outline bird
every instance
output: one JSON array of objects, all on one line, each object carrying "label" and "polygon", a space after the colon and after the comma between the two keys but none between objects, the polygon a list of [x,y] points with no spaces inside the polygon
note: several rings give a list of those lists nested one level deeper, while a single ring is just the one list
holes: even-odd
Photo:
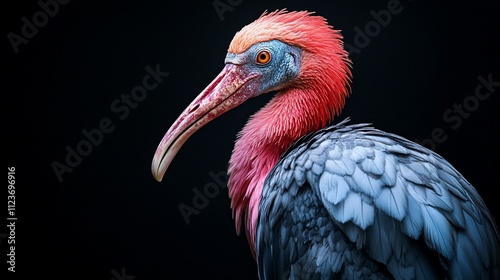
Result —
[{"label": "bird", "polygon": [[351,124],[349,118],[336,122],[352,89],[352,63],[344,47],[341,32],[329,24],[326,18],[308,10],[292,11],[282,9],[264,13],[235,34],[229,45],[223,70],[187,107],[171,126],[159,144],[152,160],[152,176],[160,182],[177,152],[192,134],[212,120],[252,98],[264,94],[272,94],[271,100],[251,117],[237,136],[228,166],[228,193],[237,235],[245,231],[251,253],[255,259],[259,279],[500,279],[500,235],[494,218],[476,189],[447,161],[435,152],[405,138],[376,128],[370,123]]}]

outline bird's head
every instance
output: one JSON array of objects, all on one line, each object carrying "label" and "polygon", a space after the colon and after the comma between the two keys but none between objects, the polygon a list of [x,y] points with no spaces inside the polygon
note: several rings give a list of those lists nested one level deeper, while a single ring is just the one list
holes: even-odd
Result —
[{"label": "bird's head", "polygon": [[158,147],[152,162],[152,172],[155,179],[161,181],[170,163],[185,141],[196,131],[210,121],[241,104],[251,98],[268,92],[281,91],[291,88],[320,88],[332,95],[331,114],[339,113],[344,104],[344,100],[349,91],[350,71],[350,61],[343,47],[341,35],[329,25],[323,17],[313,15],[308,11],[292,12],[281,10],[270,13],[265,13],[255,21],[237,32],[229,46],[225,61],[225,66],[218,76],[203,90],[181,114],[167,132]]}]

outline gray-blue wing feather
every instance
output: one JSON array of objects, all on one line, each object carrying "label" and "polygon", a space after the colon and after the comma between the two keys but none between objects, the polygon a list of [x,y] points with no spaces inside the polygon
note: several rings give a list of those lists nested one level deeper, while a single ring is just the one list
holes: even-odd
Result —
[{"label": "gray-blue wing feather", "polygon": [[389,279],[393,277],[397,279],[498,279],[500,275],[500,264],[499,233],[491,214],[475,189],[443,158],[431,151],[401,137],[374,129],[365,124],[346,126],[344,122],[302,138],[282,156],[265,181],[260,205],[257,232],[257,253],[260,279],[346,279],[353,278]]}]

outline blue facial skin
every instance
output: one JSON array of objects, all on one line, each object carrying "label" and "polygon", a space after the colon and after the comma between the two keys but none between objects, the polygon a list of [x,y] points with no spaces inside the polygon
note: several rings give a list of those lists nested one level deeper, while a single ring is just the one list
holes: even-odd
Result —
[{"label": "blue facial skin", "polygon": [[[273,40],[254,44],[241,54],[227,53],[225,60],[225,64],[232,64],[239,65],[247,73],[253,73],[258,74],[259,78],[256,82],[255,96],[265,93],[282,89],[284,86],[297,77],[300,72],[301,63],[302,49],[296,46],[289,45],[278,40]],[[256,62],[258,54],[263,50],[267,50],[270,54],[271,58],[269,62],[263,65]]]}]

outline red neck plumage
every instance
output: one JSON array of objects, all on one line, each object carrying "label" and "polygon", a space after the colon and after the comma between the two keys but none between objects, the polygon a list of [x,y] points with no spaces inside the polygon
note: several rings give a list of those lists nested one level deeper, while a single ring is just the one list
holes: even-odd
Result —
[{"label": "red neck plumage", "polygon": [[[292,143],[302,136],[326,126],[330,123],[334,115],[339,113],[343,106],[345,97],[349,93],[346,87],[347,79],[339,79],[326,74],[323,80],[312,79],[315,71],[306,71],[318,62],[310,61],[302,66],[302,73],[293,85],[281,91],[262,109],[252,116],[238,136],[229,165],[229,195],[238,234],[240,233],[242,221],[244,217],[247,237],[255,258],[255,238],[259,204],[265,179],[280,157]],[[337,74],[339,69],[335,69]]]}]

